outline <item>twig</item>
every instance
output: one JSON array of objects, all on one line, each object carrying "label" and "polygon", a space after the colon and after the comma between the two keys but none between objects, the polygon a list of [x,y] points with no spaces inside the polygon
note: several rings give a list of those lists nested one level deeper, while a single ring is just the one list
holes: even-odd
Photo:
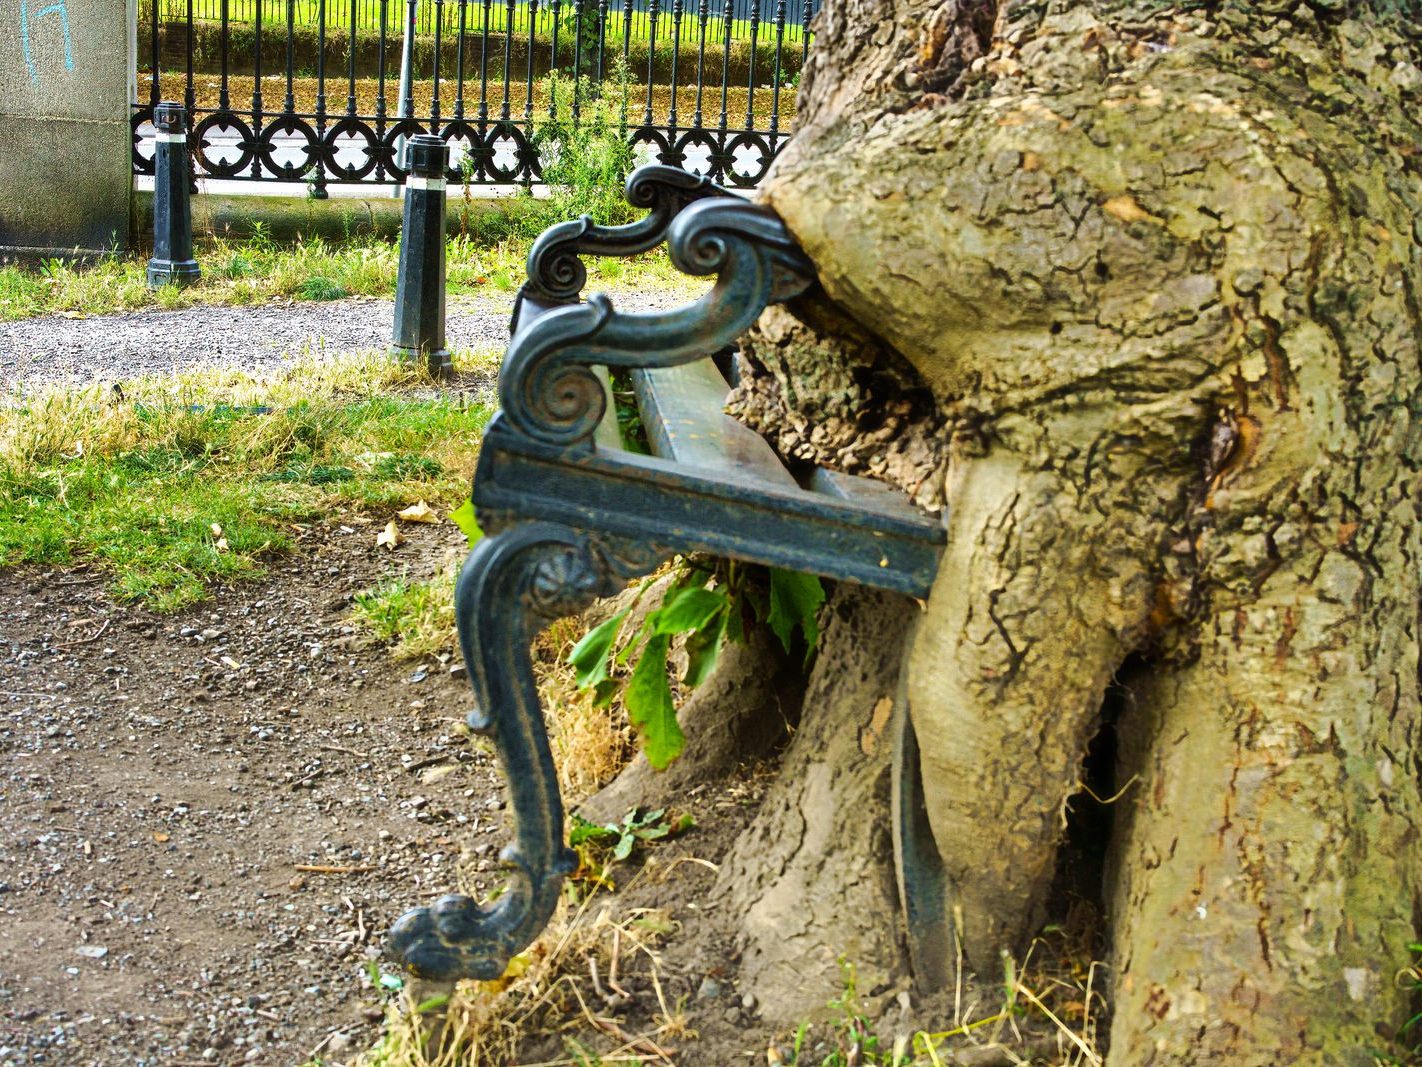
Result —
[{"label": "twig", "polygon": [[595,956],[589,955],[587,959],[591,980],[595,991],[600,999],[605,1001],[609,999],[609,995],[603,987],[599,977],[597,964]]},{"label": "twig", "polygon": [[340,752],[352,755],[362,759],[369,759],[368,754],[349,748],[337,745],[323,745],[317,747],[324,750]]},{"label": "twig", "polygon": [[609,968],[608,986],[618,994],[630,1000],[632,995],[620,986],[617,980],[617,973],[620,961],[620,947],[622,928],[614,924],[613,931],[613,937],[612,956]]},{"label": "twig", "polygon": [[66,587],[87,584],[102,580],[103,575],[96,575],[88,577],[58,582],[47,583],[54,587]]},{"label": "twig", "polygon": [[677,1053],[677,1049],[664,1049],[648,1037],[644,1036],[636,1037],[630,1035],[614,1021],[594,1015],[588,1008],[575,982],[569,985],[579,1002],[585,1016],[594,1027],[623,1043],[627,1048],[660,1058],[664,1062],[675,1067],[675,1062],[670,1058]]},{"label": "twig", "polygon": [[404,766],[404,770],[412,772],[424,769],[428,767],[455,760],[457,765],[457,758],[449,754],[444,754],[427,758],[423,760]]},{"label": "twig", "polygon": [[61,648],[68,648],[92,642],[102,635],[109,627],[111,619],[104,619],[102,623],[94,633],[84,638],[66,642],[58,642],[52,647]]},{"label": "twig", "polygon": [[374,871],[379,868],[374,865],[332,865],[294,864],[295,870],[308,873],[337,874],[364,873]]},{"label": "twig", "polygon": [[0,690],[0,695],[16,697],[37,698],[59,699],[57,694],[42,692],[16,691]]}]

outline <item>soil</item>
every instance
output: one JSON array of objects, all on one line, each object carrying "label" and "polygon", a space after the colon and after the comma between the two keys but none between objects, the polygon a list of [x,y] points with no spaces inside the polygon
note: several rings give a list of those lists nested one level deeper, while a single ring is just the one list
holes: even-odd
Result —
[{"label": "soil", "polygon": [[[350,597],[390,572],[431,575],[461,543],[453,526],[407,529],[408,541],[394,554],[374,549],[375,524],[316,526],[259,581],[217,590],[211,600],[175,617],[112,601],[101,573],[83,570],[0,570],[0,913],[0,1065],[300,1064],[319,1054],[326,1063],[344,1062],[377,1040],[388,992],[371,981],[371,962],[394,976],[394,965],[380,959],[383,932],[402,911],[452,890],[483,890],[507,835],[501,781],[493,757],[454,728],[469,707],[468,685],[443,663],[397,663],[349,622]],[[767,1046],[729,980],[733,956],[708,921],[710,872],[680,856],[716,860],[753,813],[759,780],[737,778],[686,798],[701,826],[655,854],[665,872],[616,906],[667,908],[677,926],[675,962],[661,961],[660,979],[669,1002],[681,1000],[701,1040],[682,1042],[677,1064],[724,1064]],[[636,1033],[660,1008],[649,993],[621,1013],[627,1032]],[[561,1038],[531,1041],[518,1063],[565,1056]],[[594,1031],[580,1038],[588,1048],[618,1044]]]},{"label": "soil", "polygon": [[349,597],[394,569],[429,574],[460,536],[453,527],[414,531],[395,555],[375,554],[373,528],[331,525],[306,532],[301,551],[276,563],[266,580],[226,590],[184,615],[162,616],[109,599],[99,573],[0,571],[0,710],[0,901],[6,928],[0,955],[0,1063],[104,1064],[287,1063],[368,1043],[376,1034],[381,997],[365,972],[385,927],[404,908],[455,887],[461,845],[491,858],[502,838],[504,799],[492,759],[450,729],[468,708],[467,687],[441,664],[400,664],[352,630]]}]

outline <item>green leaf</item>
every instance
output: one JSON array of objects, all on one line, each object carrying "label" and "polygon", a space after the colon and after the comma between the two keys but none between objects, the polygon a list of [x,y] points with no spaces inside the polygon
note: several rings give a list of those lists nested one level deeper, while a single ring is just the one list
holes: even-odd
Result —
[{"label": "green leaf", "polygon": [[602,842],[619,835],[616,829],[593,823],[574,813],[571,819],[571,826],[569,832],[569,846],[574,847],[589,842]]},{"label": "green leaf", "polygon": [[642,627],[637,632],[617,653],[615,659],[619,665],[625,665],[631,661],[641,647],[644,640],[651,632],[649,620],[644,620]]},{"label": "green leaf", "polygon": [[621,687],[620,683],[617,679],[607,678],[596,684],[593,690],[593,703],[596,708],[605,708],[609,706]]},{"label": "green leaf", "polygon": [[448,518],[457,525],[464,534],[471,547],[483,537],[482,529],[478,526],[473,505],[471,500],[466,501],[449,514]]},{"label": "green leaf", "polygon": [[677,720],[666,671],[669,637],[664,634],[654,634],[648,638],[625,691],[624,700],[631,722],[641,735],[644,750],[653,768],[663,769],[682,752],[685,739]]},{"label": "green leaf", "polygon": [[625,861],[630,855],[636,839],[632,834],[628,833],[620,836],[613,850],[613,856],[616,861]]},{"label": "green leaf", "polygon": [[587,689],[598,685],[608,677],[609,657],[612,645],[628,612],[624,610],[600,624],[580,639],[567,656],[569,664],[575,667],[577,673],[576,684],[581,689]]},{"label": "green leaf", "polygon": [[696,630],[688,638],[685,645],[688,661],[683,683],[690,688],[696,688],[712,673],[718,660],[731,611],[724,611],[713,618],[711,625]]},{"label": "green leaf", "polygon": [[804,636],[808,654],[814,650],[818,637],[816,614],[825,597],[823,586],[817,576],[771,568],[770,573],[770,611],[766,621],[781,642],[786,651],[790,652],[793,633],[798,628]]},{"label": "green leaf", "polygon": [[724,591],[701,588],[679,589],[666,599],[660,608],[649,617],[648,622],[654,634],[669,635],[700,630],[728,605],[728,599]]},{"label": "green leaf", "polygon": [[424,1014],[445,1007],[449,1002],[451,996],[447,993],[436,994],[420,1002],[415,1009],[415,1014]]}]

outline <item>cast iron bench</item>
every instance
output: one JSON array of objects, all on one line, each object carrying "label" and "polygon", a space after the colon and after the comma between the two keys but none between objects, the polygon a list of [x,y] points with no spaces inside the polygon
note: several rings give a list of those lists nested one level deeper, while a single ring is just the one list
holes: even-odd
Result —
[{"label": "cast iron bench", "polygon": [[[512,885],[490,908],[455,894],[401,916],[390,932],[390,951],[413,972],[430,978],[496,978],[548,923],[576,856],[565,844],[561,800],[530,658],[529,643],[547,622],[579,611],[679,553],[703,552],[926,597],[946,538],[941,523],[880,482],[822,471],[797,481],[760,436],[722,412],[729,386],[715,363],[769,304],[795,297],[815,284],[814,269],[773,212],[679,169],[656,165],[638,169],[627,183],[628,202],[651,209],[644,219],[623,227],[602,227],[585,218],[552,226],[534,244],[511,324],[512,337],[498,382],[502,409],[485,431],[472,496],[484,537],[472,550],[457,583],[456,608],[461,644],[476,700],[470,727],[492,738],[506,775],[516,823],[516,839],[501,856],[512,869]],[[686,274],[718,277],[711,291],[691,305],[653,313],[621,313],[602,293],[578,302],[586,277],[580,254],[627,255],[648,250],[665,240],[673,263]],[[608,398],[606,367],[629,371],[653,455],[624,450]],[[932,865],[906,864],[909,924],[936,899]],[[910,800],[896,823],[911,825],[915,780],[910,772],[896,791]]]}]

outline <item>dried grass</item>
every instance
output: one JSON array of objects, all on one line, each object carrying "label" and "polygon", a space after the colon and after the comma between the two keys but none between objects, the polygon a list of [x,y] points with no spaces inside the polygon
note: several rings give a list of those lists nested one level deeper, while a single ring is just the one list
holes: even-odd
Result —
[{"label": "dried grass", "polygon": [[[599,1063],[675,1063],[671,1040],[693,1035],[678,1007],[667,1002],[662,988],[657,950],[672,925],[664,912],[640,908],[616,919],[602,898],[591,898],[576,908],[565,901],[543,935],[513,962],[507,975],[493,982],[459,982],[441,1009],[420,1011],[417,999],[430,990],[417,987],[388,1009],[385,1036],[378,1047],[353,1061],[355,1067],[508,1067],[530,1035],[565,1034],[576,1048],[575,1031],[598,1035],[611,1048],[597,1054]],[[642,983],[649,984],[661,1010],[653,1028],[637,1033],[628,1033],[614,1013],[631,999],[618,978],[635,967]],[[558,1058],[523,1067],[560,1067],[589,1062],[575,1058]]]},{"label": "dried grass", "polygon": [[[1093,958],[1093,946],[1084,926],[1069,922],[1067,930],[1054,931],[1051,941],[1038,938],[1019,962],[1004,952],[1002,998],[993,1008],[979,1004],[978,989],[966,977],[961,942],[956,947],[951,1028],[935,1032],[920,1031],[913,1036],[914,1063],[933,1067],[960,1062],[987,1062],[992,1057],[1019,1067],[1100,1067],[1105,1059],[1098,1046],[1108,1009],[1098,974],[1106,965]],[[956,916],[955,926],[961,926],[961,915]]]}]

